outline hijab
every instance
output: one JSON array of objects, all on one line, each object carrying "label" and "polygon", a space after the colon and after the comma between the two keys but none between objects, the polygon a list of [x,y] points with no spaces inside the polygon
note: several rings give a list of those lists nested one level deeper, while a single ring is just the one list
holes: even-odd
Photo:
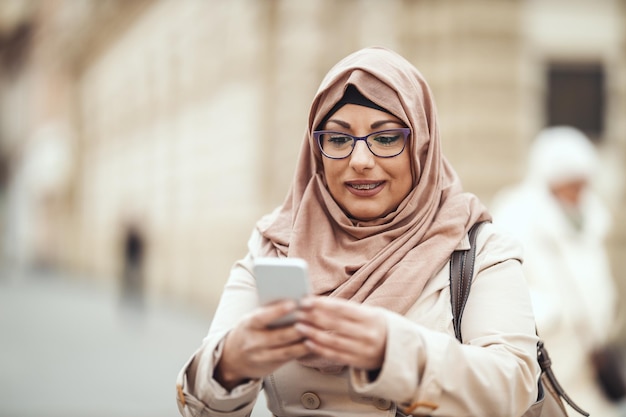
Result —
[{"label": "hijab", "polygon": [[[375,306],[379,306],[403,314],[415,303],[427,282],[444,267],[452,253],[475,222],[491,218],[475,195],[463,192],[458,176],[442,154],[437,115],[431,91],[422,75],[411,63],[393,51],[373,46],[356,52],[337,63],[323,79],[310,108],[308,126],[300,151],[293,180],[284,203],[272,215],[264,217],[256,225],[263,237],[262,256],[304,258],[308,263],[312,287],[315,294],[340,297]],[[368,100],[402,120],[412,130],[405,152],[411,152],[411,171],[413,188],[395,210],[383,217],[369,221],[354,220],[338,206],[326,187],[321,154],[312,134],[343,97],[349,85],[353,86]]]},{"label": "hijab", "polygon": [[[527,171],[523,186],[530,197],[526,204],[541,207],[544,213],[552,213],[549,219],[543,227],[545,231],[551,230],[554,234],[561,234],[572,227],[578,233],[584,233],[604,237],[607,233],[611,223],[609,210],[592,188],[599,165],[599,156],[595,147],[589,138],[577,128],[563,125],[547,127],[539,132],[532,144],[529,153]],[[577,205],[561,201],[550,192],[552,187],[583,180],[586,184]]]},{"label": "hijab", "polygon": [[535,139],[529,152],[528,169],[528,180],[547,185],[555,185],[580,180],[592,181],[598,165],[597,153],[592,143],[584,133],[572,126],[553,126],[542,129]]}]

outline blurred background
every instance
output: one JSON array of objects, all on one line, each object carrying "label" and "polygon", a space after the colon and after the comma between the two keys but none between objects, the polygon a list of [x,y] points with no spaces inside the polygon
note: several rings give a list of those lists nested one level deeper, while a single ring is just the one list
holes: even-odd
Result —
[{"label": "blurred background", "polygon": [[444,151],[458,171],[466,188],[488,203],[499,190],[523,177],[528,146],[541,127],[556,124],[574,125],[591,137],[603,160],[596,187],[609,206],[615,220],[608,245],[619,292],[626,293],[626,200],[624,189],[626,138],[626,0],[316,0],[0,0],[0,352],[0,415],[10,415],[175,416],[174,387],[175,375],[203,338],[232,263],[245,254],[248,237],[257,218],[282,202],[290,182],[307,120],[309,105],[322,77],[336,61],[359,48],[372,45],[391,47],[414,63],[429,81],[438,106]]}]

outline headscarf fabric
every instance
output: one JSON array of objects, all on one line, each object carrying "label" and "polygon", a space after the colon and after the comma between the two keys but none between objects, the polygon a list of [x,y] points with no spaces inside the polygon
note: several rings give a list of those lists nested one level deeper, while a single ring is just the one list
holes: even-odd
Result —
[{"label": "headscarf fabric", "polygon": [[556,185],[579,180],[591,181],[596,171],[598,164],[597,152],[593,145],[586,135],[578,129],[571,126],[551,126],[541,130],[532,144],[529,155],[528,168],[528,181],[549,185]]},{"label": "headscarf fabric", "polygon": [[[491,218],[475,195],[463,192],[458,176],[442,154],[436,108],[430,89],[420,72],[408,61],[393,51],[377,46],[355,52],[337,63],[323,79],[311,105],[306,133],[301,147],[293,181],[283,205],[275,213],[260,220],[257,227],[264,239],[262,256],[297,257],[307,260],[314,293],[343,298],[388,309],[403,314],[414,304],[426,284],[448,261],[451,254],[475,222]],[[413,188],[395,210],[383,217],[369,221],[354,220],[338,206],[326,187],[321,154],[312,133],[341,99],[349,85],[355,86],[364,97],[402,120],[412,130],[406,152],[411,152],[411,171]]]}]

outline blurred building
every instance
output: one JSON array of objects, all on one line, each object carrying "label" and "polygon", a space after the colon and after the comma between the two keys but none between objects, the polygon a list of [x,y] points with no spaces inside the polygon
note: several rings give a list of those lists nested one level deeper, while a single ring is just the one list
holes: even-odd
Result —
[{"label": "blurred building", "polygon": [[145,295],[181,301],[212,311],[232,263],[246,252],[246,241],[257,217],[281,203],[290,181],[307,120],[308,106],[323,75],[338,59],[363,46],[386,45],[403,54],[423,72],[434,91],[440,115],[444,150],[462,177],[465,187],[488,201],[497,190],[522,176],[528,143],[542,126],[553,123],[574,123],[592,137],[606,159],[599,185],[618,218],[611,247],[616,274],[626,283],[626,226],[623,159],[626,141],[626,0],[377,0],[312,1],[268,0],[80,0],[5,0],[0,3],[0,199],[3,262],[24,267],[52,267],[80,272],[119,284],[126,264],[125,245],[132,230],[141,242]]}]

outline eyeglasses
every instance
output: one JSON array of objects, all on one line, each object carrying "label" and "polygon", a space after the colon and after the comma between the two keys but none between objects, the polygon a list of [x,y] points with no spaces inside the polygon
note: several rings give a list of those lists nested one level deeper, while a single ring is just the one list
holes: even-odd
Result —
[{"label": "eyeglasses", "polygon": [[386,158],[394,157],[402,153],[405,147],[407,139],[410,134],[410,128],[399,128],[375,132],[362,137],[357,137],[346,133],[331,131],[314,131],[313,135],[316,140],[323,155],[328,158],[335,159],[343,159],[350,156],[356,145],[357,141],[365,141],[369,150],[377,157]]}]

